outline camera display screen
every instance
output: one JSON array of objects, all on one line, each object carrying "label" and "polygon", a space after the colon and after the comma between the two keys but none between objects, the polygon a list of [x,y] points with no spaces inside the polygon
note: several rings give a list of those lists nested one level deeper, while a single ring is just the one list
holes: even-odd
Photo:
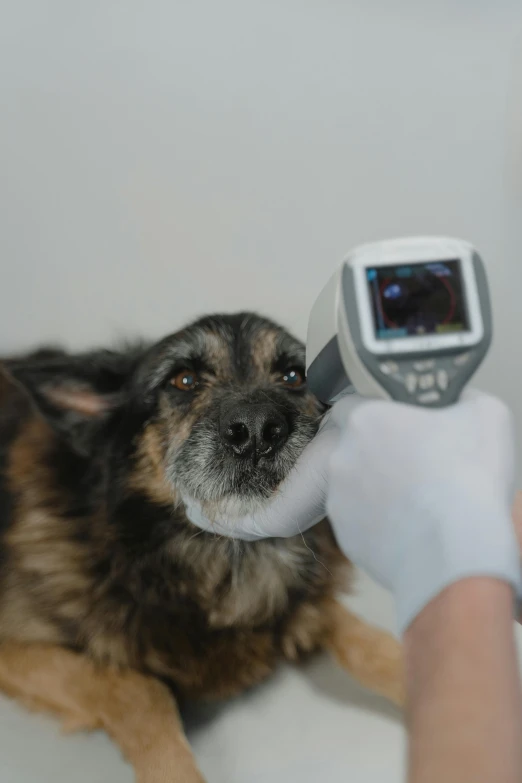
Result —
[{"label": "camera display screen", "polygon": [[378,339],[392,339],[433,334],[439,335],[469,331],[469,327],[460,262],[456,259],[447,261],[414,263],[368,268],[366,272],[372,306],[375,334]]}]

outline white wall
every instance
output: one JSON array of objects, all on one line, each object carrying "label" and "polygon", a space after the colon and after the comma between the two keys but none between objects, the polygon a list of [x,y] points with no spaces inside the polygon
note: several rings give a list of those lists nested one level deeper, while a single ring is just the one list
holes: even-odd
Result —
[{"label": "white wall", "polygon": [[522,286],[521,202],[516,200],[516,184],[522,190],[522,170],[510,178],[522,156],[522,124],[514,126],[521,82],[515,68],[520,41],[520,0],[440,0],[431,3],[379,0],[98,0],[74,4],[67,0],[3,0],[0,10],[0,352],[52,339],[76,346],[102,343],[125,334],[163,335],[198,313],[218,309],[256,308],[278,318],[303,335],[309,305],[324,280],[350,246],[364,240],[405,233],[440,232],[469,238],[481,249],[489,265],[496,313],[497,344],[481,374],[480,384],[505,396],[517,409],[522,429],[520,297]]}]

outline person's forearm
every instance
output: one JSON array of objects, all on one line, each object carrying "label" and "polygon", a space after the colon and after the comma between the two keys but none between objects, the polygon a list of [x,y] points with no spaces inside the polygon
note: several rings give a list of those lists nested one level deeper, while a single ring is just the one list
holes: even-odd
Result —
[{"label": "person's forearm", "polygon": [[410,734],[408,783],[522,783],[522,704],[513,627],[513,599],[511,587],[506,583],[486,578],[475,578],[461,581],[447,588],[420,613],[405,634],[409,726]]}]

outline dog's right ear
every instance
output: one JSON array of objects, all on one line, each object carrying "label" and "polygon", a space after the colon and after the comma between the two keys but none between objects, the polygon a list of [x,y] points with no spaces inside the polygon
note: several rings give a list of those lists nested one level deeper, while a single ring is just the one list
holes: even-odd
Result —
[{"label": "dog's right ear", "polygon": [[40,351],[25,358],[8,360],[3,363],[7,371],[18,384],[24,388],[39,411],[49,423],[68,443],[78,453],[88,453],[93,435],[102,423],[124,400],[124,387],[131,370],[130,364],[125,355],[104,351],[74,357],[60,351]]}]

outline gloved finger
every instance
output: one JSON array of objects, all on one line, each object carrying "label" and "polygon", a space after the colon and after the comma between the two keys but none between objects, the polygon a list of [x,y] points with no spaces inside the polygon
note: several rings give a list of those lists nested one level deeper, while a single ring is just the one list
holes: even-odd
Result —
[{"label": "gloved finger", "polygon": [[463,391],[460,397],[460,401],[471,401],[479,398],[485,395],[484,393],[477,389],[473,387],[466,387]]},{"label": "gloved finger", "polygon": [[344,396],[333,405],[329,413],[329,423],[340,428],[344,428],[355,410],[362,406],[371,402],[371,400],[356,393],[351,393]]},{"label": "gloved finger", "polygon": [[[327,468],[331,456],[338,442],[340,433],[337,427],[321,430],[305,448],[288,476],[282,484],[274,498],[255,514],[251,515],[248,521],[249,529],[253,528],[266,537],[288,537],[299,534],[313,526],[326,515],[326,498],[328,481]],[[248,522],[246,518],[240,521],[242,527]]]}]

